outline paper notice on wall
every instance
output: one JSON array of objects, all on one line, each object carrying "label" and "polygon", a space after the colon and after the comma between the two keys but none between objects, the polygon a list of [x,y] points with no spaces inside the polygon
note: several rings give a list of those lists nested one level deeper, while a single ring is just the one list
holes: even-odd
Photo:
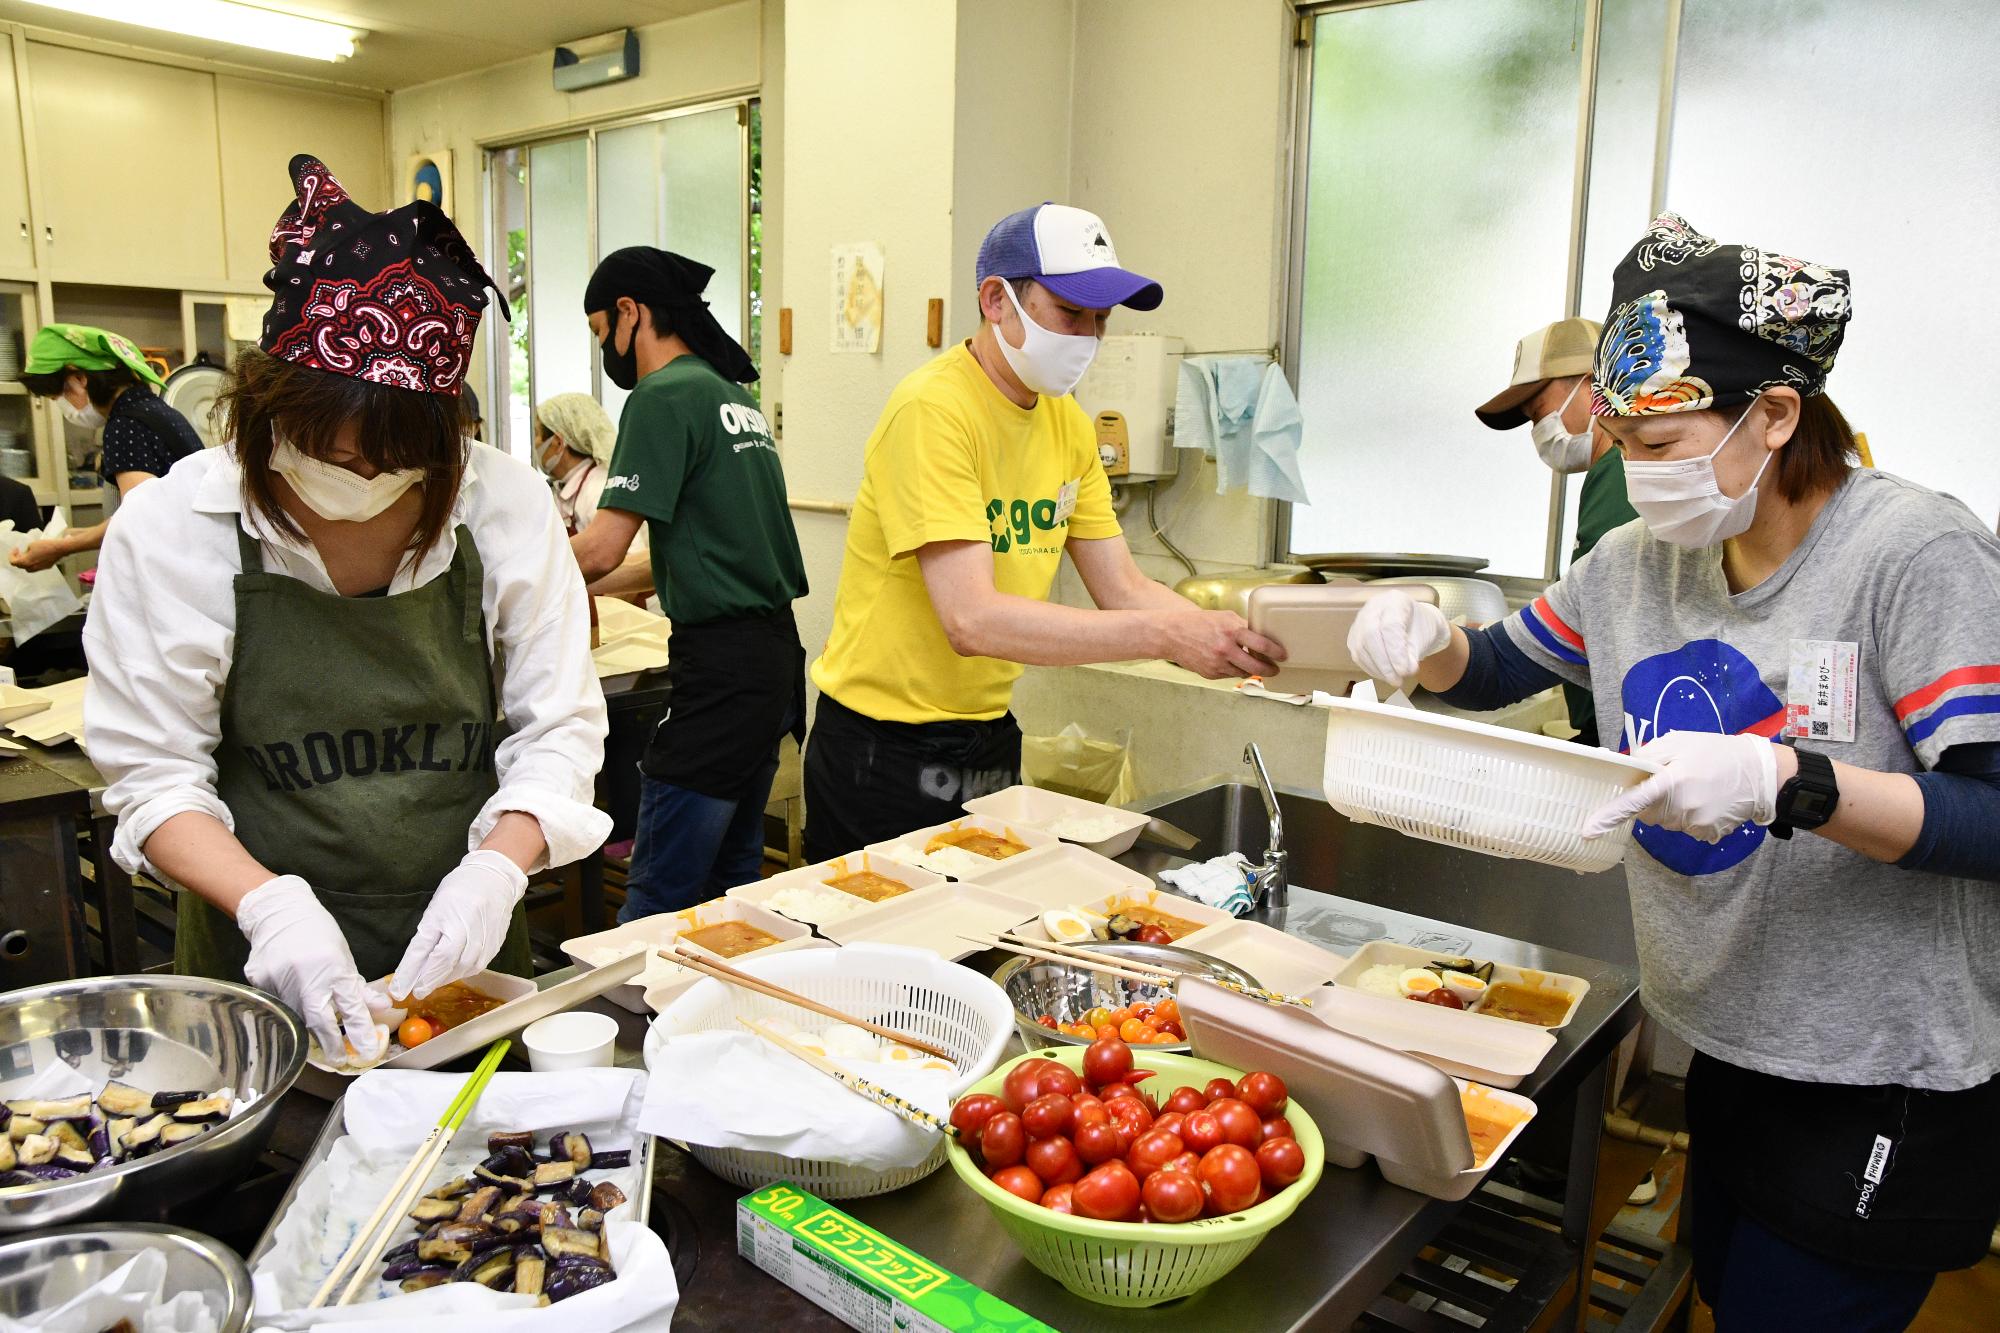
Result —
[{"label": "paper notice on wall", "polygon": [[271,303],[264,297],[228,297],[224,304],[227,337],[232,341],[256,343],[261,338],[263,319]]},{"label": "paper notice on wall", "polygon": [[883,319],[883,251],[879,244],[866,242],[833,246],[833,304],[834,314],[831,350],[836,353],[876,353],[880,351]]}]

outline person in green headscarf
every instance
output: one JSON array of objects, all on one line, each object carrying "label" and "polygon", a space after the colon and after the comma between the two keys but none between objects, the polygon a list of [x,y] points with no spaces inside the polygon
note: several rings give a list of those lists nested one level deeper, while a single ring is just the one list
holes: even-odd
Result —
[{"label": "person in green headscarf", "polygon": [[106,517],[96,524],[37,541],[12,554],[11,564],[30,570],[46,569],[64,556],[100,548],[118,499],[141,483],[163,476],[175,462],[202,449],[202,441],[185,418],[155,395],[164,382],[131,341],[115,333],[91,326],[57,323],[42,327],[32,340],[22,380],[32,393],[56,401],[68,425],[102,433],[99,470],[109,491]]}]

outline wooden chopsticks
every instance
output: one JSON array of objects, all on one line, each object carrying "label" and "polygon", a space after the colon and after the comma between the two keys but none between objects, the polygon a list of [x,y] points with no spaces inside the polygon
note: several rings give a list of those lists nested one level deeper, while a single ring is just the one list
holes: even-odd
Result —
[{"label": "wooden chopsticks", "polygon": [[428,1136],[418,1148],[365,1224],[360,1228],[306,1308],[320,1308],[352,1264],[352,1274],[339,1299],[340,1306],[351,1303],[365,1285],[413,1203],[434,1170],[472,1107],[476,1104],[512,1042],[503,1038],[490,1047]]},{"label": "wooden chopsticks", "polygon": [[761,1022],[738,1015],[736,1020],[756,1034],[839,1082],[849,1089],[906,1120],[923,1128],[938,1131],[956,1138],[956,1131],[951,1125],[894,1093],[855,1074],[793,1041]]},{"label": "wooden chopsticks", "polygon": [[929,1041],[849,1014],[818,1001],[675,945],[658,951],[659,956],[698,973],[860,1028],[887,1039],[956,1064],[951,1052]]},{"label": "wooden chopsticks", "polygon": [[1258,987],[1247,986],[1216,976],[1178,970],[1117,955],[1115,965],[1106,961],[1106,955],[1051,941],[1029,940],[1009,932],[999,937],[987,937],[978,941],[991,947],[1046,961],[1069,963],[1087,970],[1101,972],[1127,979],[1171,986],[1183,977],[1194,976],[1224,988],[1264,1002],[1310,1009],[1311,1000]]}]

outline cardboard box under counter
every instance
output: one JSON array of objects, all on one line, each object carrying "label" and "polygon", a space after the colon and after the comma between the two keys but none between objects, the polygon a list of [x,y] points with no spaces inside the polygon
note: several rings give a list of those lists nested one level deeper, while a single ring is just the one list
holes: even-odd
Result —
[{"label": "cardboard box under counter", "polygon": [[906,1248],[844,1212],[787,1183],[778,1183],[740,1199],[737,1206],[738,1248],[742,1256],[861,1333],[960,1333],[988,1329],[1041,1333],[1057,1331]]}]

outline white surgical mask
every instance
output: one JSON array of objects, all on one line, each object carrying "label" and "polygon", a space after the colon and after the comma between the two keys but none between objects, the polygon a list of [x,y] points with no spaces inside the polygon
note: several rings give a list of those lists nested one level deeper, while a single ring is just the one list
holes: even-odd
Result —
[{"label": "white surgical mask", "polygon": [[1534,421],[1531,434],[1538,456],[1553,471],[1560,474],[1571,474],[1587,470],[1591,464],[1594,445],[1592,430],[1588,423],[1583,431],[1572,435],[1564,424],[1563,415],[1587,379],[1579,379],[1557,411]]},{"label": "white surgical mask", "polygon": [[361,522],[379,515],[425,476],[421,468],[384,471],[369,479],[341,467],[303,454],[288,441],[279,440],[274,447],[270,467],[284,477],[303,503],[323,518],[333,521]]},{"label": "white surgical mask", "polygon": [[1737,498],[1721,493],[1712,462],[1748,417],[1755,398],[1711,454],[1704,457],[1669,461],[1624,461],[1623,469],[1628,500],[1653,535],[1666,542],[1690,548],[1705,548],[1742,534],[1754,520],[1758,484],[1773,454],[1769,449],[1749,487]]},{"label": "white surgical mask", "polygon": [[59,409],[65,421],[79,428],[93,431],[102,428],[106,422],[106,415],[93,403],[88,403],[85,407],[79,408],[66,397],[58,397]]},{"label": "white surgical mask", "polygon": [[1023,328],[1024,337],[1022,347],[1010,345],[997,323],[994,329],[995,339],[1005,360],[1025,387],[1038,395],[1058,397],[1068,394],[1081,379],[1097,353],[1100,341],[1096,336],[1059,334],[1042,327],[1029,316],[1014,293],[1012,282],[1003,282],[1003,287],[1012,303]]}]

